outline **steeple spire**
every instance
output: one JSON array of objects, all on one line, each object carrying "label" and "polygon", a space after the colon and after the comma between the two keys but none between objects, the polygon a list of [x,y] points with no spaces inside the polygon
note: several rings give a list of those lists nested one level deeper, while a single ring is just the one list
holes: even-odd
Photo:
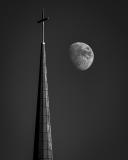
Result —
[{"label": "steeple spire", "polygon": [[34,147],[33,160],[53,160],[52,145],[51,131],[50,116],[49,100],[48,93],[48,87],[47,76],[46,57],[45,45],[44,38],[44,22],[48,20],[48,18],[45,18],[44,15],[44,9],[42,12],[42,16],[41,20],[37,21],[37,23],[42,23],[42,37],[41,48],[40,57],[39,76],[38,88],[37,103],[36,121],[35,126],[35,132]]}]

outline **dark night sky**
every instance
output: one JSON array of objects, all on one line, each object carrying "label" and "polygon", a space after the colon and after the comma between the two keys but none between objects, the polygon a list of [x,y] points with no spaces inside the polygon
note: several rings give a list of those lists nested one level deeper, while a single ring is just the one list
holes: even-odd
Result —
[{"label": "dark night sky", "polygon": [[[40,47],[41,33],[41,26],[35,22],[41,17],[41,9],[45,7],[45,12],[50,19],[45,26],[45,36],[47,59],[48,79],[52,127],[53,147],[55,160],[109,160],[117,160],[128,159],[127,150],[128,150],[127,131],[127,124],[128,120],[127,115],[127,81],[128,35],[128,17],[127,4],[120,2],[89,2],[79,0],[77,3],[74,1],[47,1],[11,1],[1,1],[0,8],[0,99],[0,112],[1,116],[0,125],[0,160],[32,160],[32,154],[35,122],[36,100]],[[83,72],[75,68],[69,57],[69,47],[71,43],[78,41],[85,42],[91,46],[95,55],[95,59],[93,64],[89,70]]]}]

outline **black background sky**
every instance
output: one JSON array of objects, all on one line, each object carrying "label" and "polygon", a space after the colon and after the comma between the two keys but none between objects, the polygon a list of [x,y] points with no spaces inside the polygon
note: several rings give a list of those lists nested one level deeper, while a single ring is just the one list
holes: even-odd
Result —
[{"label": "black background sky", "polygon": [[[40,25],[35,22],[41,17],[41,9],[45,7],[45,12],[50,18],[49,22],[45,25],[45,36],[47,59],[48,78],[51,115],[54,158],[56,160],[116,160],[128,159],[127,150],[128,150],[127,131],[127,124],[128,120],[127,115],[127,74],[128,42],[127,38],[128,18],[127,4],[122,1],[116,3],[105,1],[100,2],[86,1],[46,1],[0,1],[0,118],[0,160],[32,160],[36,103],[36,96],[38,77],[39,57],[40,51],[41,29]],[[84,72],[78,70],[71,62],[69,55],[69,47],[71,43],[79,41],[84,42],[91,46],[95,55],[95,59],[93,64],[90,69]]]}]

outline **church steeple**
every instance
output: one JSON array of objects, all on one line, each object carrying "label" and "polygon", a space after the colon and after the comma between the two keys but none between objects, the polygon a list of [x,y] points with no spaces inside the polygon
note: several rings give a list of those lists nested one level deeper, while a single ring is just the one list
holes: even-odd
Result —
[{"label": "church steeple", "polygon": [[44,22],[48,20],[48,18],[44,18],[44,9],[42,12],[42,19],[38,21],[38,23],[42,23],[42,38],[41,47],[40,58],[39,77],[38,87],[37,104],[37,110],[36,117],[35,130],[34,149],[33,156],[33,160],[53,160],[52,145],[51,131],[50,116],[49,102],[48,91],[47,73],[46,60],[46,55],[44,37]]}]

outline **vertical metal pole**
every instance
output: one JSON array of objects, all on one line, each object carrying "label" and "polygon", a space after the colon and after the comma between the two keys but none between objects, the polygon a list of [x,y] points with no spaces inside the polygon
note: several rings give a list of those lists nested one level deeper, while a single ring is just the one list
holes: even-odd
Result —
[{"label": "vertical metal pole", "polygon": [[[44,40],[44,22],[43,20],[42,27],[42,43],[44,44],[45,43]],[[42,15],[42,19],[44,19],[44,10],[43,8]]]}]

